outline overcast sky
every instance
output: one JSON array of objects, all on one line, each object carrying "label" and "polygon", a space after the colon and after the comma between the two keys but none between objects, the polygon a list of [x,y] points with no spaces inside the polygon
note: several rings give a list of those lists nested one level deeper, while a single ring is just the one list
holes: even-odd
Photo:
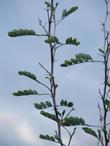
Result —
[{"label": "overcast sky", "polygon": [[[17,74],[19,70],[26,70],[34,73],[44,82],[44,71],[39,67],[38,62],[40,62],[47,67],[49,67],[49,53],[48,48],[43,42],[43,38],[31,37],[9,38],[7,34],[10,30],[22,28],[32,29],[39,33],[42,32],[38,24],[38,18],[41,18],[44,22],[46,21],[44,0],[0,0],[0,58],[0,126],[0,146],[36,146],[34,145],[43,146],[47,146],[53,143],[42,141],[38,138],[39,133],[43,133],[54,132],[55,125],[46,119],[40,116],[39,112],[34,109],[33,103],[43,100],[46,100],[42,97],[16,97],[12,96],[13,92],[19,89],[23,89],[30,88],[35,89],[39,91],[43,91],[45,90],[34,83],[30,80],[26,78],[21,77]],[[57,33],[61,40],[65,40],[66,37],[72,36],[78,38],[81,44],[79,47],[65,47],[61,48],[57,54],[56,60],[56,79],[59,86],[57,94],[59,98],[67,98],[73,101],[76,109],[73,114],[82,117],[89,123],[94,124],[98,123],[98,113],[97,104],[99,101],[98,89],[100,89],[103,78],[102,66],[98,64],[89,64],[74,66],[65,69],[60,67],[60,65],[64,60],[73,57],[75,53],[83,52],[89,53],[95,58],[99,58],[97,49],[103,46],[103,35],[101,23],[104,17],[104,0],[64,0],[60,0],[59,4],[58,17],[60,17],[61,13],[64,8],[69,8],[72,6],[77,6],[79,7],[78,11],[70,16],[61,23],[57,29]],[[89,136],[84,134],[82,131],[78,131],[72,142],[72,144],[79,146],[86,145],[92,146],[97,144],[96,140]]]}]

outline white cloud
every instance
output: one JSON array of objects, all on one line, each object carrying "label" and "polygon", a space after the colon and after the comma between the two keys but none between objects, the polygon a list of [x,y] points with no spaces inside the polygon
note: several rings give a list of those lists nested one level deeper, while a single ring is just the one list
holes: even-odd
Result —
[{"label": "white cloud", "polygon": [[24,123],[20,123],[20,125],[19,123],[17,127],[16,125],[16,131],[19,136],[20,136],[23,141],[28,143],[33,144],[35,143],[34,139],[34,135],[31,129],[28,124]]},{"label": "white cloud", "polygon": [[[35,145],[37,140],[36,139],[36,138],[31,127],[30,126],[27,121],[23,120],[19,117],[15,115],[13,115],[9,113],[4,112],[0,112],[0,128],[3,133],[5,133],[4,135],[6,140],[9,139],[9,135],[10,137],[10,140],[13,136],[15,137],[20,141],[25,144],[30,145]],[[10,132],[11,132],[11,136],[10,136]]]}]

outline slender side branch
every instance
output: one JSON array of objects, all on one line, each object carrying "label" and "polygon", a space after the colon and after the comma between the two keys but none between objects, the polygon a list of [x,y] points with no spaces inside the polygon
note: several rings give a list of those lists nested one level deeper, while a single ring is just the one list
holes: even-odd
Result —
[{"label": "slender side branch", "polygon": [[47,88],[50,92],[52,90],[46,85],[40,81],[38,80],[36,80],[36,82]]},{"label": "slender side branch", "polygon": [[44,69],[50,76],[51,73],[40,63],[39,62],[40,67]]},{"label": "slender side branch", "polygon": [[48,35],[48,31],[46,29],[46,24],[44,25],[43,26],[42,21],[43,20],[39,19],[38,18],[39,24],[46,34],[47,37]]},{"label": "slender side branch", "polygon": [[67,114],[65,117],[66,119],[74,109],[73,107]]},{"label": "slender side branch", "polygon": [[70,136],[70,138],[67,146],[70,146],[71,141],[74,134],[75,134],[76,128],[74,128],[74,130]]}]

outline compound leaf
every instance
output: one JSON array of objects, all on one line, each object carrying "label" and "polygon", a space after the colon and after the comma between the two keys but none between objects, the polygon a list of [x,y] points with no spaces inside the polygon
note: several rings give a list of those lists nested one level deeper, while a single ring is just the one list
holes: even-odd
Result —
[{"label": "compound leaf", "polygon": [[40,114],[52,120],[57,121],[56,115],[43,111],[41,111]]},{"label": "compound leaf", "polygon": [[13,93],[14,96],[24,96],[33,95],[37,95],[38,94],[36,90],[32,90],[30,89],[28,90],[22,90],[24,91],[18,90],[18,91]]},{"label": "compound leaf", "polygon": [[46,140],[53,141],[54,143],[55,139],[53,136],[45,135],[42,134],[38,136],[41,137],[39,138]]},{"label": "compound leaf", "polygon": [[85,125],[85,123],[84,119],[76,117],[70,116],[71,117],[66,117],[61,123],[62,126],[72,126]]},{"label": "compound leaf", "polygon": [[61,67],[69,67],[67,66],[78,64],[87,62],[91,61],[92,62],[93,61],[91,56],[89,54],[79,53],[77,54],[76,54],[74,58],[72,58],[69,60],[65,60],[63,64],[61,64]]},{"label": "compound leaf", "polygon": [[68,10],[66,9],[63,10],[62,14],[62,18],[64,18],[68,16],[77,10],[79,8],[76,6],[72,7]]},{"label": "compound leaf", "polygon": [[93,129],[87,127],[83,127],[84,132],[86,132],[86,133],[91,135],[97,138],[98,138],[97,134],[96,133]]},{"label": "compound leaf", "polygon": [[45,102],[35,103],[34,102],[34,107],[39,110],[45,109],[51,107],[52,107],[52,103],[48,101]]},{"label": "compound leaf", "polygon": [[14,37],[25,36],[36,35],[36,34],[31,28],[30,30],[26,29],[17,29],[19,30],[15,29],[12,31],[8,32],[8,34],[10,37]]},{"label": "compound leaf", "polygon": [[19,71],[18,74],[24,76],[28,77],[36,81],[37,79],[35,75],[29,72],[25,71]]},{"label": "compound leaf", "polygon": [[66,39],[65,43],[71,45],[76,45],[76,46],[80,45],[80,44],[79,40],[78,42],[76,38],[72,39],[74,38],[70,37]]}]

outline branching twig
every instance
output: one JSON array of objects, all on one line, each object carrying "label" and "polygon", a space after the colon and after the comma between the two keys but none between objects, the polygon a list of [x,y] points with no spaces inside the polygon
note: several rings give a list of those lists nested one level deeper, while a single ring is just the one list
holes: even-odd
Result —
[{"label": "branching twig", "polygon": [[46,85],[40,81],[38,80],[36,80],[36,82],[47,88],[50,92],[52,90]]},{"label": "branching twig", "polygon": [[65,118],[67,118],[74,109],[73,107],[66,115]]},{"label": "branching twig", "polygon": [[69,141],[67,146],[70,146],[71,141],[74,134],[75,134],[76,128],[74,128],[74,130],[70,136]]},{"label": "branching twig", "polygon": [[42,23],[42,21],[39,17],[38,22],[39,20],[39,24],[46,34],[47,37],[48,35],[48,30],[47,32],[45,25],[46,27],[46,23],[44,26]]}]

